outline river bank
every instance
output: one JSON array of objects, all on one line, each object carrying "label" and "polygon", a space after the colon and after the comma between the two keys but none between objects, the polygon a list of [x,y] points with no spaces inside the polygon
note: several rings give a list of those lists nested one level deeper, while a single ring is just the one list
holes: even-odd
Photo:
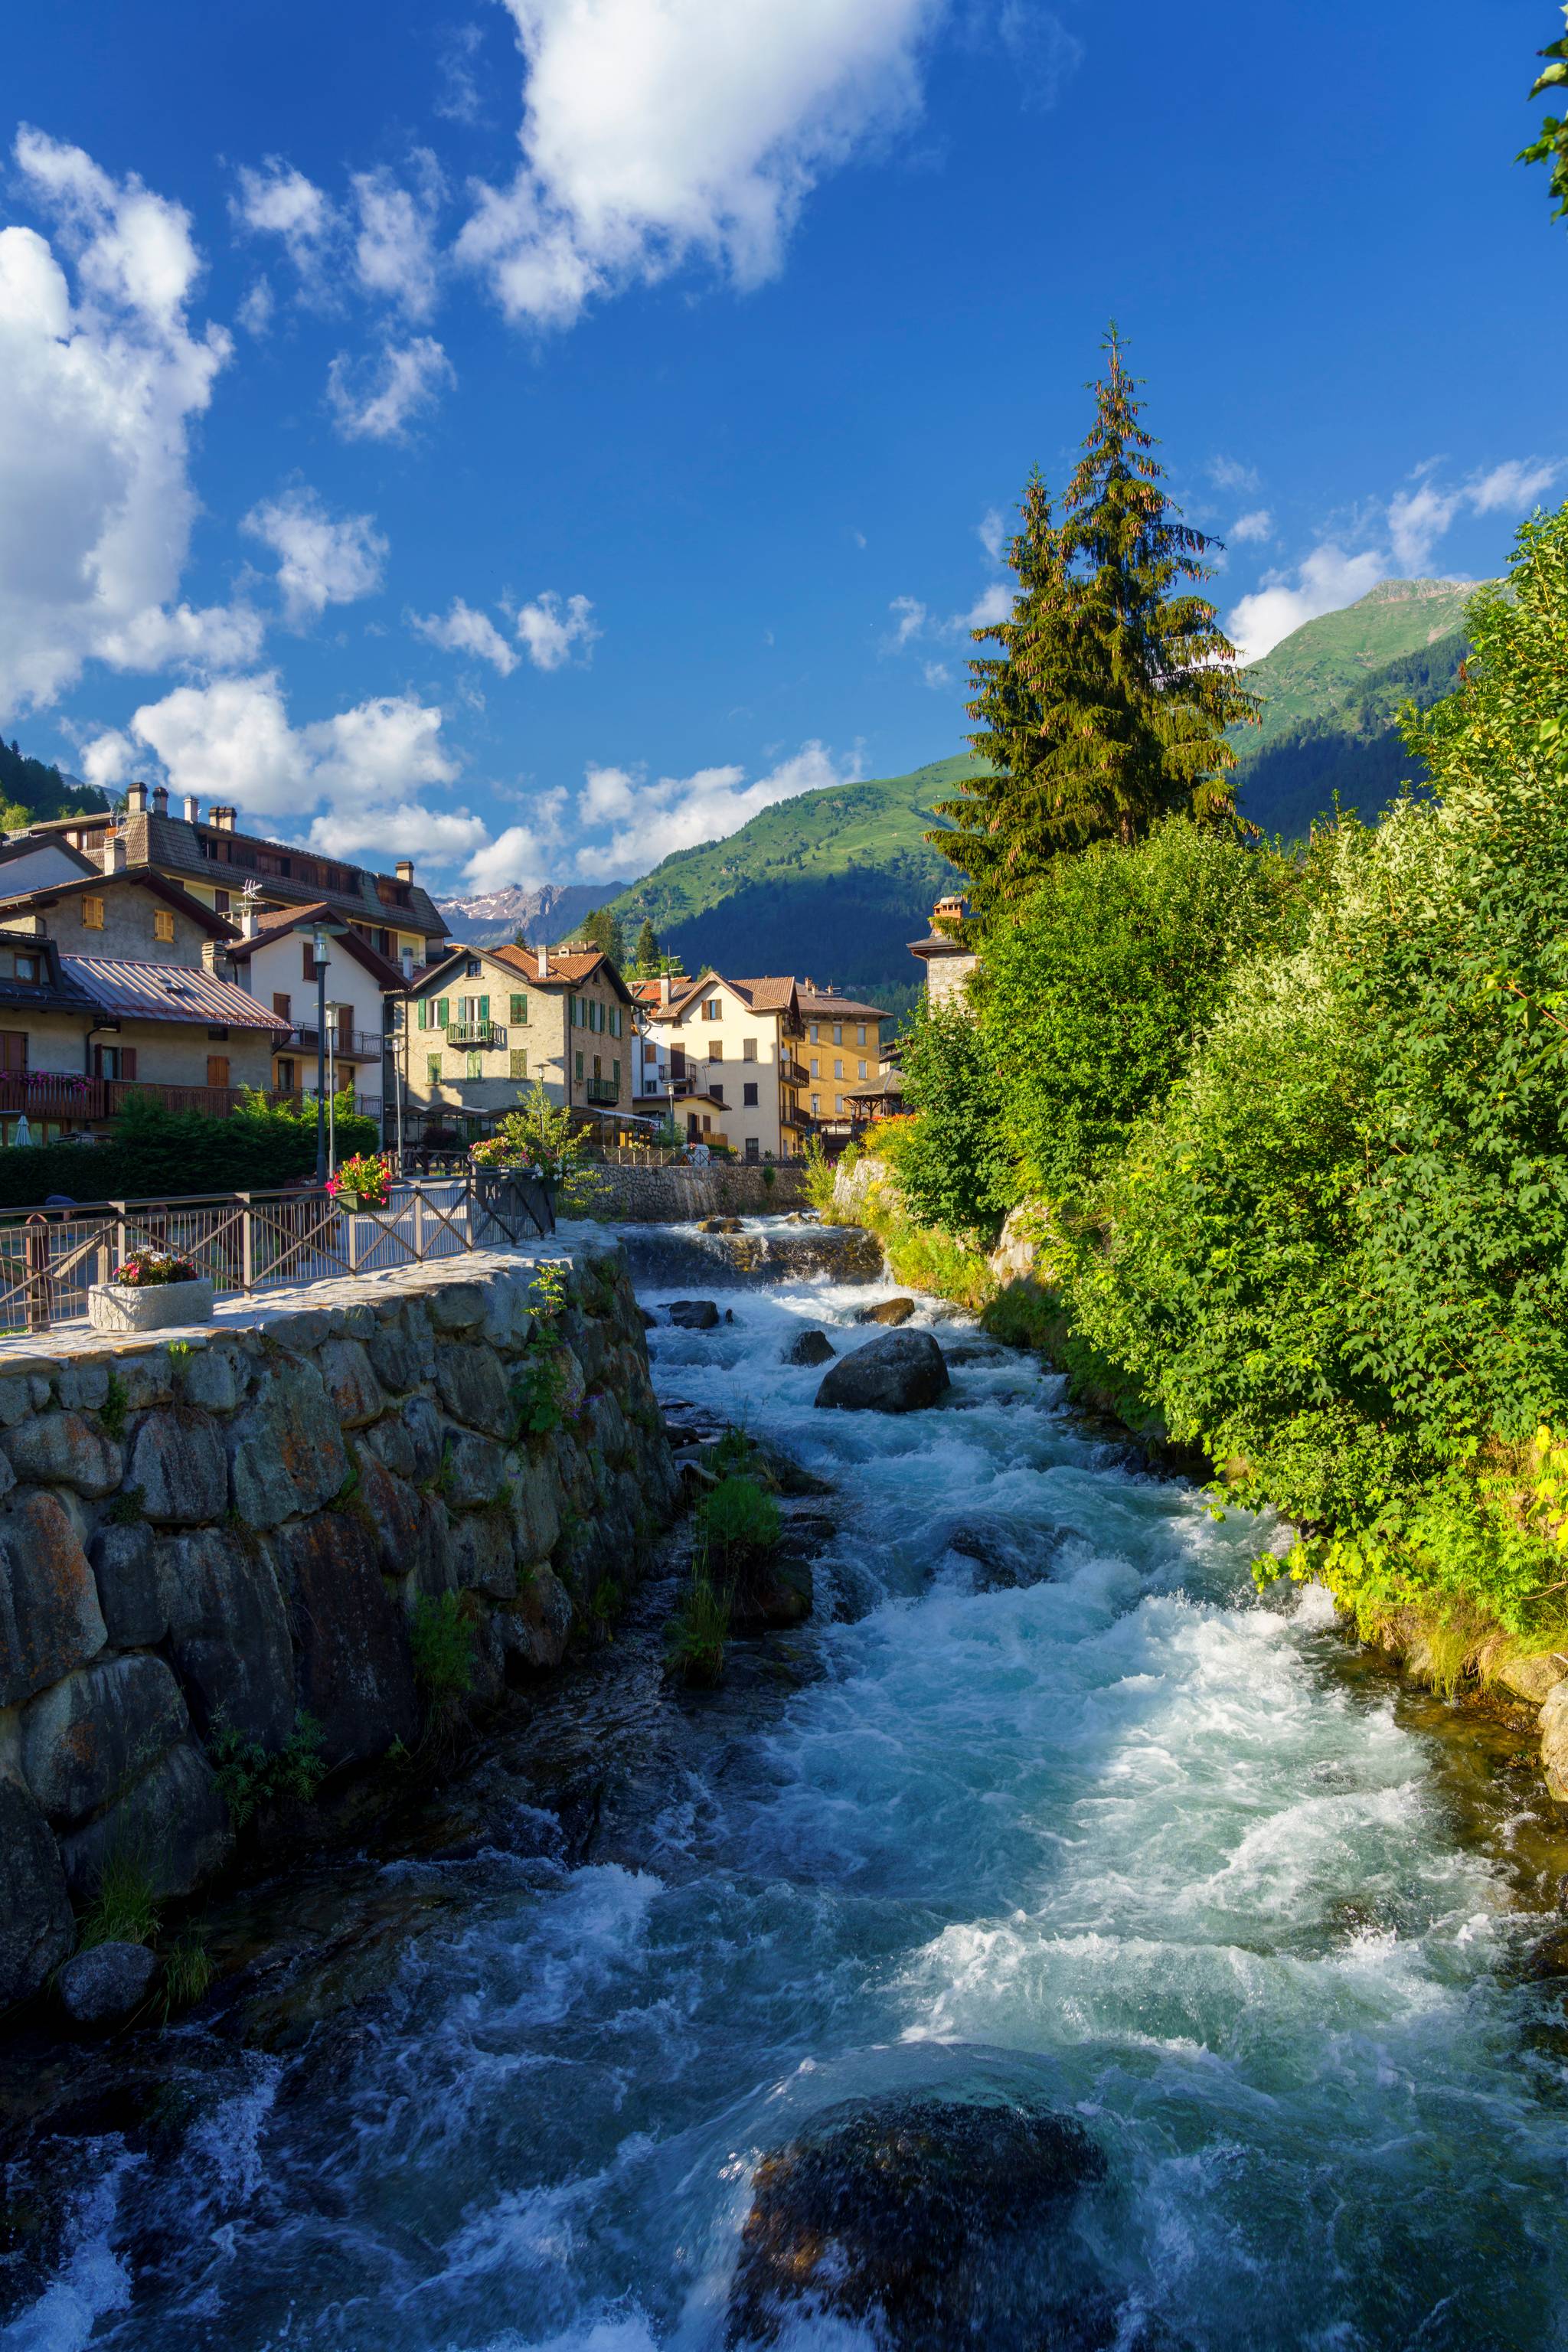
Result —
[{"label": "river bank", "polygon": [[[811,1623],[745,1645],[718,1694],[681,1694],[662,1677],[662,1626],[681,1566],[678,1537],[605,1644],[568,1665],[523,1734],[496,1734],[469,1777],[437,1798],[412,1790],[396,1854],[344,1858],[316,1883],[254,1897],[294,1934],[161,2043],[178,2062],[147,2087],[146,2106],[72,2138],[73,2185],[10,2261],[9,2346],[359,2352],[617,2352],[718,2345],[756,2161],[826,2110],[896,2093],[994,2098],[1076,2115],[1105,2160],[1071,2240],[1115,2331],[1047,2340],[1217,2347],[1553,2343],[1568,2269],[1555,2221],[1568,2134],[1556,2085],[1565,2056],[1550,1899],[1564,1860],[1535,1788],[1369,1656],[1348,1657],[1317,1595],[1256,1596],[1249,1561],[1282,1532],[1237,1515],[1218,1525],[1191,1487],[1153,1477],[1064,1408],[1059,1380],[925,1299],[915,1318],[947,1348],[953,1386],[940,1407],[895,1418],[816,1411],[817,1372],[780,1362],[789,1341],[813,1326],[842,1354],[889,1284],[758,1281],[722,1291],[715,1328],[677,1328],[655,1266],[644,1266],[655,1387],[680,1431],[744,1424],[828,1484]],[[998,2272],[982,2344],[1017,2352],[1050,2291],[1028,2246]],[[840,2352],[863,2336],[804,2314],[795,2341]],[[13,2147],[7,2194],[26,2202]]]}]

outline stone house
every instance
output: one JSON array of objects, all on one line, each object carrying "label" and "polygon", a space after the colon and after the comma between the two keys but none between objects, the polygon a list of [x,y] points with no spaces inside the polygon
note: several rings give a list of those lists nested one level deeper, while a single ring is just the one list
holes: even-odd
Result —
[{"label": "stone house", "polygon": [[415,977],[399,1006],[400,1026],[395,1036],[395,1078],[402,1089],[405,1132],[416,1144],[420,1134],[454,1128],[468,1140],[486,1132],[538,1082],[553,1101],[614,1130],[631,1123],[637,1006],[616,965],[599,950],[499,948],[459,948]]},{"label": "stone house", "polygon": [[924,964],[927,998],[932,1005],[950,1003],[963,996],[981,958],[964,940],[962,929],[968,917],[963,898],[958,896],[946,896],[938,901],[933,910],[930,933],[921,940],[910,943],[909,951]]},{"label": "stone house", "polygon": [[722,1143],[748,1161],[795,1158],[800,1152],[807,1129],[799,1097],[807,1074],[795,1051],[805,1035],[795,984],[788,976],[730,980],[710,973],[694,980],[668,976],[636,983],[644,1027],[637,1064],[637,1109],[651,1118],[673,1116],[690,1142]]}]

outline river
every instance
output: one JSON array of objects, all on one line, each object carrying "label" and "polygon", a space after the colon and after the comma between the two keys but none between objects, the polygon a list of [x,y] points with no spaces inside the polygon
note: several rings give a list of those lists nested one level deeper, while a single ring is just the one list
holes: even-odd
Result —
[{"label": "river", "polygon": [[[717,2347],[753,2160],[826,2107],[900,2089],[1003,2095],[1074,2114],[1104,2150],[1108,2178],[1075,2219],[1076,2257],[1105,2287],[1124,2352],[1381,2352],[1568,2345],[1568,2106],[1560,1980],[1526,1964],[1543,1927],[1497,1856],[1463,1833],[1436,1741],[1404,1720],[1387,1683],[1350,1675],[1321,1595],[1254,1591],[1250,1562],[1279,1532],[1149,1475],[1063,1409],[1056,1379],[922,1305],[960,1359],[944,1404],[904,1418],[815,1412],[817,1371],[780,1367],[784,1340],[808,1322],[836,1332],[880,1288],[788,1281],[715,1294],[735,1317],[714,1331],[649,1333],[660,1392],[774,1441],[837,1489],[811,1628],[745,1646],[734,1694],[657,1699],[612,1772],[585,1861],[539,1840],[467,1874],[441,1862],[389,1865],[388,1885],[439,1891],[437,1924],[411,1941],[391,1985],[318,2048],[230,2056],[209,2110],[159,2159],[100,2143],[49,2284],[0,2334],[8,2352],[646,2352]],[[1026,2352],[1060,2339],[1031,2322],[1030,2248],[1023,2243],[1009,2325],[980,2335],[984,2352]],[[870,2343],[840,2320],[802,2318],[789,2346],[834,2352]]]}]

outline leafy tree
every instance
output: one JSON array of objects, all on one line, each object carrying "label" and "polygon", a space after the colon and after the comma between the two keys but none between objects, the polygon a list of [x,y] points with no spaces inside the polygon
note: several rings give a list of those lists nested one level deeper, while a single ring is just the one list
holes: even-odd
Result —
[{"label": "leafy tree", "polygon": [[917,1221],[993,1239],[1015,1195],[1015,1179],[999,1128],[996,1081],[973,1017],[963,1004],[922,1005],[918,1008],[905,1044],[903,1068],[905,1097],[919,1114],[903,1130],[895,1151],[899,1185]]},{"label": "leafy tree", "polygon": [[1232,814],[1226,728],[1256,715],[1257,702],[1234,679],[1235,653],[1209,601],[1182,587],[1208,577],[1204,557],[1215,541],[1181,521],[1169,499],[1115,328],[1106,339],[1107,369],[1093,387],[1096,413],[1057,526],[1037,472],[1027,486],[1010,561],[1020,584],[1009,621],[973,633],[1002,644],[1002,660],[973,660],[973,747],[998,771],[938,810],[959,832],[927,836],[972,878],[979,913],[1027,894],[1053,856],[1105,837],[1130,844],[1171,813],[1214,820]]},{"label": "leafy tree", "polygon": [[[1552,218],[1568,218],[1568,120],[1549,116],[1543,117],[1539,136],[1517,157],[1519,161],[1550,164],[1549,196],[1557,200]],[[1529,102],[1552,90],[1568,90],[1568,34],[1537,53],[1549,61],[1529,91]],[[1568,21],[1568,5],[1563,12]]]},{"label": "leafy tree", "polygon": [[583,925],[582,935],[586,944],[605,953],[618,968],[626,961],[625,933],[620,918],[608,906],[591,912]]},{"label": "leafy tree", "polygon": [[659,970],[659,943],[650,919],[645,917],[637,936],[635,956],[637,973],[642,977],[658,977]]}]

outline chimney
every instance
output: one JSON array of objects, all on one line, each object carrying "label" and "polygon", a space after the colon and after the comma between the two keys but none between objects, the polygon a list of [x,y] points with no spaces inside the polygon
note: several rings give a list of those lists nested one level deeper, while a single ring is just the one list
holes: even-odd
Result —
[{"label": "chimney", "polygon": [[128,813],[133,815],[144,814],[147,810],[147,787],[143,782],[133,782],[129,785],[126,797]]},{"label": "chimney", "polygon": [[548,950],[545,943],[542,942],[537,946],[536,977],[541,982],[548,980]]},{"label": "chimney", "polygon": [[404,859],[397,862],[395,867],[395,877],[400,883],[413,884],[415,869],[413,860]]},{"label": "chimney", "polygon": [[257,936],[259,928],[258,909],[254,901],[247,900],[242,906],[238,918],[238,926],[243,939],[251,940]]},{"label": "chimney", "polygon": [[163,817],[167,814],[168,802],[168,792],[166,787],[161,785],[154,788],[152,794],[153,813]]},{"label": "chimney", "polygon": [[200,821],[200,803],[198,796],[194,794],[186,794],[184,799],[184,814],[185,822],[195,824]]},{"label": "chimney", "polygon": [[668,1010],[671,1001],[671,976],[668,970],[659,974],[659,1004],[661,1010]]},{"label": "chimney", "polygon": [[102,852],[102,866],[106,877],[122,873],[126,870],[127,856],[125,837],[121,832],[112,831],[105,837]]},{"label": "chimney", "polygon": [[235,828],[237,811],[235,807],[214,804],[211,809],[209,820],[214,828],[224,832],[232,833]]},{"label": "chimney", "polygon": [[415,956],[413,949],[405,946],[402,949],[400,957],[403,981],[405,988],[412,988]]}]

